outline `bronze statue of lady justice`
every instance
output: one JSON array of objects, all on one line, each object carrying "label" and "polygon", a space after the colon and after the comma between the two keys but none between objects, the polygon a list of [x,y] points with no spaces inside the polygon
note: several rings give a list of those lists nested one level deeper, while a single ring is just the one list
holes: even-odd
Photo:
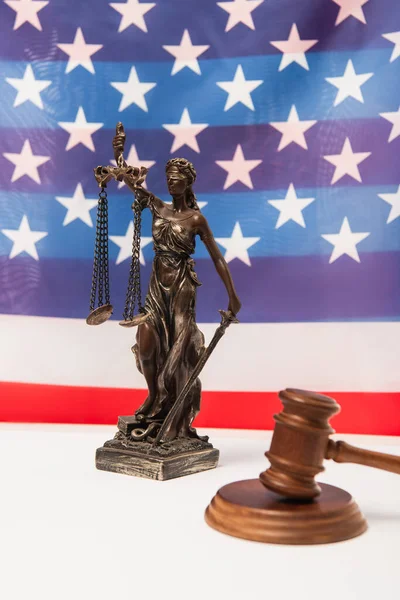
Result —
[{"label": "bronze statue of lady justice", "polygon": [[[109,298],[108,275],[108,241],[106,184],[113,178],[126,183],[136,197],[132,206],[135,215],[132,258],[124,316],[120,324],[126,327],[137,326],[136,343],[132,348],[138,370],[144,375],[148,389],[148,396],[133,416],[119,417],[117,435],[96,452],[96,466],[100,469],[159,479],[167,479],[215,467],[220,453],[208,442],[208,438],[199,436],[192,424],[200,409],[201,385],[198,375],[212,351],[230,323],[237,322],[236,315],[241,307],[228,266],[215,241],[206,219],[200,211],[192,187],[196,179],[196,172],[192,163],[183,158],[173,158],[166,163],[167,188],[172,197],[172,205],[166,204],[142,185],[148,169],[128,166],[122,158],[126,136],[120,122],[112,143],[117,167],[98,167],[94,172],[100,188],[90,315],[86,321],[90,324],[99,324],[111,316],[112,308]],[[197,234],[203,242],[228,293],[229,302],[227,311],[221,311],[222,320],[208,348],[204,348],[204,337],[196,323],[196,291],[200,284],[194,269],[193,253]],[[140,235],[141,211],[148,207],[152,213],[152,231],[155,255],[147,294],[142,307],[140,284]],[[94,308],[97,289],[99,306]],[[133,315],[136,303],[139,310],[138,315]]]}]

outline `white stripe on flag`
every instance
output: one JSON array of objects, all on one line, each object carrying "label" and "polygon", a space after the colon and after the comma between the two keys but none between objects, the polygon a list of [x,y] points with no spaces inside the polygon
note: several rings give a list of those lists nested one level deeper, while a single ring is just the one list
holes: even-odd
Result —
[{"label": "white stripe on flag", "polygon": [[[400,322],[353,323],[272,323],[231,325],[217,347],[202,374],[203,389],[219,391],[274,391],[287,387],[297,387],[319,391],[391,392],[400,390]],[[0,381],[101,387],[146,388],[144,378],[138,372],[130,348],[135,341],[136,329],[122,329],[115,320],[96,327],[87,326],[84,320],[54,318],[0,315]],[[198,324],[209,342],[218,324]]]}]

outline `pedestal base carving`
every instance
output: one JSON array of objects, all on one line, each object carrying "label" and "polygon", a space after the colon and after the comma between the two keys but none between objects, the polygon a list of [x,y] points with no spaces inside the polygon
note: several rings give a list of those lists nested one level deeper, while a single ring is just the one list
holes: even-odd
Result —
[{"label": "pedestal base carving", "polygon": [[217,467],[219,458],[219,450],[215,448],[209,443],[196,438],[190,439],[183,438],[174,440],[171,442],[156,446],[146,441],[132,441],[119,430],[113,440],[106,442],[103,447],[96,449],[96,467],[101,470],[158,480],[165,480],[192,474]]},{"label": "pedestal base carving", "polygon": [[320,496],[310,501],[301,501],[284,498],[270,491],[257,479],[231,483],[221,488],[211,502],[206,511],[205,516],[207,524],[221,532],[233,536],[255,541],[278,544],[321,544],[342,541],[355,537],[366,531],[367,524],[356,503],[347,491],[325,484],[320,484],[322,491]]}]

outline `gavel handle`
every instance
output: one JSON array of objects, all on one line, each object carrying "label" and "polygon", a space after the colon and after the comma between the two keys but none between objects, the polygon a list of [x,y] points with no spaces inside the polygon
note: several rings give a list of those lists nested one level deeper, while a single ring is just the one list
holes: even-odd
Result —
[{"label": "gavel handle", "polygon": [[343,441],[337,441],[329,440],[325,457],[339,463],[355,463],[380,469],[395,473],[400,474],[400,456],[398,456],[382,453],[361,449],[350,445]]}]

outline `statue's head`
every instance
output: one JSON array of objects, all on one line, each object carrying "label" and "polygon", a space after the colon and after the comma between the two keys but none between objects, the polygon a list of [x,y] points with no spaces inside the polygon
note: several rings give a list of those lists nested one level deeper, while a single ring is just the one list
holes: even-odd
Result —
[{"label": "statue's head", "polygon": [[192,163],[186,159],[182,158],[173,158],[166,163],[166,171],[168,190],[172,196],[185,194],[188,207],[198,210],[196,199],[192,189],[192,185],[196,179],[196,172]]}]

